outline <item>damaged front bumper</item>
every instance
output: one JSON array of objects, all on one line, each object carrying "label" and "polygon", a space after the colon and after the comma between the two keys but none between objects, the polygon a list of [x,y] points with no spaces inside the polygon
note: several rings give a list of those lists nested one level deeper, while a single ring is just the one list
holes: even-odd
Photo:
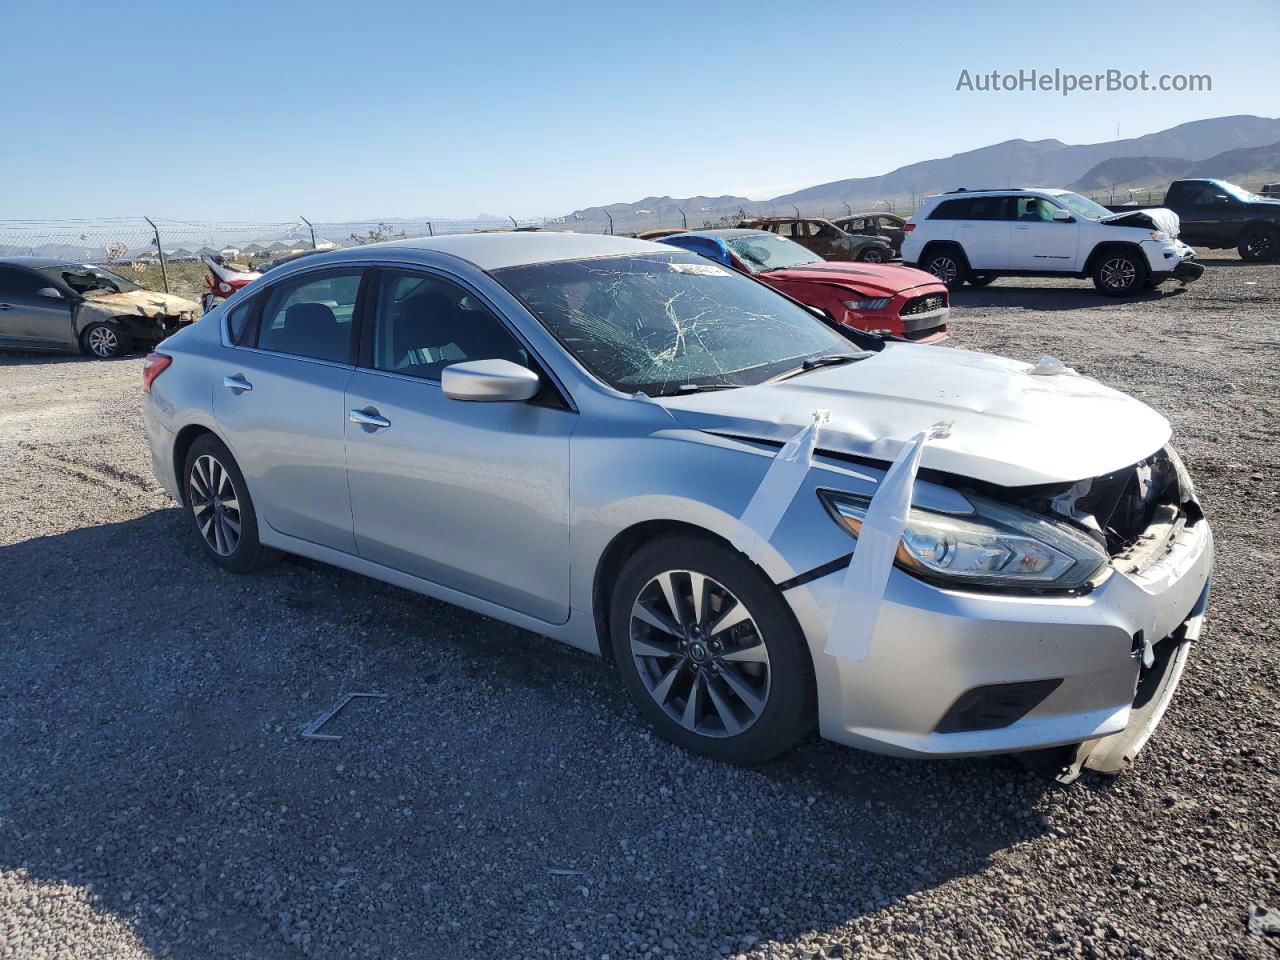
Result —
[{"label": "damaged front bumper", "polygon": [[1203,618],[1213,557],[1213,539],[1205,519],[1180,529],[1162,556],[1140,572],[1118,562],[1100,585],[1082,595],[1018,595],[957,590],[926,584],[897,569],[891,575],[868,658],[859,662],[830,656],[823,650],[842,585],[843,569],[786,592],[809,641],[819,690],[819,724],[823,737],[853,746],[906,757],[952,757],[1025,752],[1068,746],[1069,754],[1055,757],[1055,776],[1086,768],[1115,772],[1125,768],[1146,742],[1167,707]]},{"label": "damaged front bumper", "polygon": [[1199,640],[1211,587],[1206,584],[1199,601],[1186,621],[1172,634],[1153,646],[1151,666],[1142,669],[1126,729],[1119,733],[1090,740],[1066,749],[1060,758],[1057,770],[1047,770],[1061,783],[1072,783],[1086,768],[1105,774],[1119,774],[1129,769],[1161,721],[1179,683],[1192,645]]},{"label": "damaged front bumper", "polygon": [[1144,245],[1152,282],[1158,283],[1173,279],[1185,284],[1198,280],[1204,274],[1204,266],[1195,260],[1195,250],[1180,241],[1175,239],[1164,243],[1149,243]]}]

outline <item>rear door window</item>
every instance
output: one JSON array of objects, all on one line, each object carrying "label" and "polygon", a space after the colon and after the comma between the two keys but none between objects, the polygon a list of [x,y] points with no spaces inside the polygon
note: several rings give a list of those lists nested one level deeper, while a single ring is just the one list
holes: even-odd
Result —
[{"label": "rear door window", "polygon": [[354,319],[363,271],[358,269],[305,275],[274,285],[265,295],[256,344],[260,349],[296,356],[345,363],[351,362]]}]

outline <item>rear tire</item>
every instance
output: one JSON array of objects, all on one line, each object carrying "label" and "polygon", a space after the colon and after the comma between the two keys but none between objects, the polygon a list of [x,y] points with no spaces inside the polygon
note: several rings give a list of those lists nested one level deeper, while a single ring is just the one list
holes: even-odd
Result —
[{"label": "rear tire", "polygon": [[871,247],[862,251],[857,258],[859,262],[876,263],[883,263],[886,259],[885,252],[877,247]]},{"label": "rear tire", "polygon": [[80,338],[81,349],[86,355],[99,359],[111,359],[124,355],[132,346],[131,338],[120,325],[112,322],[95,322],[88,325],[82,332]]},{"label": "rear tire", "polygon": [[1260,226],[1250,228],[1241,236],[1238,247],[1238,252],[1242,259],[1251,262],[1261,262],[1275,259],[1280,256],[1280,231],[1270,227]]},{"label": "rear tire", "polygon": [[186,456],[182,478],[182,493],[186,510],[194,525],[205,554],[222,568],[234,573],[248,573],[275,560],[280,554],[260,543],[255,509],[243,475],[227,447],[212,434],[205,434],[193,442]]},{"label": "rear tire", "polygon": [[609,610],[613,657],[632,701],[660,735],[689,751],[744,766],[764,763],[790,748],[814,726],[816,694],[813,667],[804,637],[776,586],[740,553],[707,538],[679,533],[659,538],[640,548],[625,562],[615,582]]},{"label": "rear tire", "polygon": [[962,254],[958,248],[949,246],[933,249],[921,260],[919,268],[932,274],[952,291],[962,286],[969,276],[969,270]]},{"label": "rear tire", "polygon": [[1114,250],[1104,252],[1099,256],[1093,272],[1093,280],[1096,288],[1105,295],[1115,297],[1124,297],[1129,296],[1144,288],[1147,282],[1148,271],[1141,255],[1127,250]]}]

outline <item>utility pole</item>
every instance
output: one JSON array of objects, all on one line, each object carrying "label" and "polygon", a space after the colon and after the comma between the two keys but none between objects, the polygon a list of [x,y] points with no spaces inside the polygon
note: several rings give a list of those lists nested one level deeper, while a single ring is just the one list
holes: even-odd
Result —
[{"label": "utility pole", "polygon": [[167,262],[165,254],[162,247],[158,229],[154,222],[148,217],[143,218],[152,226],[157,250],[162,271],[163,284],[166,293],[170,293],[170,287],[167,269]]},{"label": "utility pole", "polygon": [[313,250],[317,249],[316,239],[314,227],[310,221],[300,215],[299,218],[302,222],[308,226],[310,233],[311,241]]},{"label": "utility pole", "polygon": [[682,208],[677,208],[681,216],[682,222],[682,228],[687,230],[687,218],[685,210]]},{"label": "utility pole", "polygon": [[613,219],[610,213],[602,208],[602,211],[608,220],[609,224],[609,228],[608,231],[609,235],[613,235],[614,229]]}]

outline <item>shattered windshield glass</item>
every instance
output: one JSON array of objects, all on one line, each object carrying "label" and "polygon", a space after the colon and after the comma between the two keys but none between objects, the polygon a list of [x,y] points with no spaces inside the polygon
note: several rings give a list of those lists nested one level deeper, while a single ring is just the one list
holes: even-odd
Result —
[{"label": "shattered windshield glass", "polygon": [[726,241],[752,273],[762,273],[822,261],[819,257],[799,244],[767,232],[738,235]]},{"label": "shattered windshield glass", "polygon": [[759,384],[794,368],[806,358],[838,356],[863,357],[862,353],[813,315],[757,282],[693,254],[674,253],[544,263],[497,270],[493,276],[519,297],[590,372],[620,391],[658,396],[695,390]]},{"label": "shattered windshield glass", "polygon": [[52,279],[63,282],[77,293],[83,295],[95,292],[120,293],[131,292],[140,289],[138,285],[114,272],[96,266],[85,264],[63,264],[55,266],[41,268],[41,272]]}]

